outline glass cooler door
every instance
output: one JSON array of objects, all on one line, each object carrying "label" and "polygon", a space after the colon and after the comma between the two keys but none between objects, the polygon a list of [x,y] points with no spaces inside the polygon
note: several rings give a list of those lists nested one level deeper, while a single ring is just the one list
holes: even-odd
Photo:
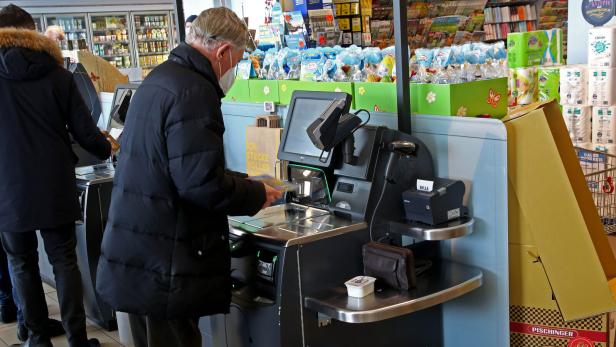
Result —
[{"label": "glass cooler door", "polygon": [[143,12],[143,13],[133,13],[133,21],[136,45],[136,55],[138,59],[138,66],[142,68],[144,77],[155,67],[167,60],[171,47],[171,39],[172,33],[170,25],[170,19],[169,12]]},{"label": "glass cooler door", "polygon": [[54,25],[61,27],[65,33],[65,39],[62,43],[62,50],[85,50],[89,49],[88,42],[88,34],[86,16],[85,14],[59,14],[61,15],[46,16],[46,27]]},{"label": "glass cooler door", "polygon": [[92,50],[93,54],[103,58],[119,69],[124,68],[131,68],[133,65],[132,58],[132,49],[127,14],[111,14],[107,15],[92,15],[90,18],[92,30],[92,41],[93,45]]},{"label": "glass cooler door", "polygon": [[34,15],[32,16],[33,18],[35,23],[36,31],[40,33],[43,33],[44,31],[43,20],[42,16],[38,15]]}]

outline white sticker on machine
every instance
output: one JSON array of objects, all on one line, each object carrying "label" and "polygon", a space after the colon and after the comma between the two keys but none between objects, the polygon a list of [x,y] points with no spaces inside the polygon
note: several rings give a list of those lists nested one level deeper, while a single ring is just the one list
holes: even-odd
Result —
[{"label": "white sticker on machine", "polygon": [[450,220],[454,219],[459,218],[461,214],[460,212],[460,208],[455,208],[457,209],[449,210],[447,214],[448,216],[448,220]]}]

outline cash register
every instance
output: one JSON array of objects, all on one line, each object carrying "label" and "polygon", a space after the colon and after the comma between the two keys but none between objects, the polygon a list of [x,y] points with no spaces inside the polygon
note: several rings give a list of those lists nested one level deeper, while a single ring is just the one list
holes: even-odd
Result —
[{"label": "cash register", "polygon": [[[390,221],[404,223],[406,215],[401,193],[415,186],[418,180],[434,180],[434,167],[431,154],[423,142],[414,136],[380,126],[372,126],[358,120],[360,113],[350,114],[351,96],[345,93],[295,91],[289,106],[278,158],[289,162],[288,181],[299,186],[284,204],[267,208],[254,216],[230,217],[230,243],[232,258],[233,299],[231,315],[211,318],[211,334],[215,345],[242,346],[381,346],[385,337],[389,346],[439,346],[441,314],[437,304],[476,288],[481,275],[463,267],[454,269],[457,277],[451,280],[451,268],[437,266],[428,272],[426,282],[418,290],[408,293],[386,292],[364,299],[347,298],[343,285],[345,281],[363,273],[361,248],[367,242],[386,239],[401,245],[403,236],[390,230]],[[425,254],[438,252],[437,247],[429,246],[424,249]],[[453,294],[447,290],[452,287],[462,289]],[[406,314],[420,307],[424,309],[415,314]],[[430,298],[420,302],[417,297]]]}]

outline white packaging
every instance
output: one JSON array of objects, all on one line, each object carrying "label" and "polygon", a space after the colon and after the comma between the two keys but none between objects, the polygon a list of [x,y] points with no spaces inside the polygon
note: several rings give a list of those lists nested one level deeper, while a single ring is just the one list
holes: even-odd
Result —
[{"label": "white packaging", "polygon": [[586,66],[582,65],[572,65],[570,66],[565,66],[561,68],[560,77],[560,88],[561,104],[566,105],[583,105],[587,104],[588,90],[588,72]]},{"label": "white packaging", "polygon": [[610,107],[593,107],[592,116],[592,141],[595,146],[615,145],[616,129],[616,107],[615,105]]},{"label": "white packaging", "polygon": [[589,29],[588,63],[590,67],[616,68],[616,27],[597,27]]},{"label": "white packaging", "polygon": [[592,138],[591,123],[591,108],[588,106],[577,106],[563,105],[563,114],[570,137],[574,145],[591,143]]},{"label": "white packaging", "polygon": [[616,69],[607,68],[605,69],[588,69],[588,103],[594,106],[607,106],[616,104]]},{"label": "white packaging", "polygon": [[348,296],[358,298],[362,298],[374,292],[374,285],[376,278],[368,276],[357,276],[345,282],[347,288]]}]

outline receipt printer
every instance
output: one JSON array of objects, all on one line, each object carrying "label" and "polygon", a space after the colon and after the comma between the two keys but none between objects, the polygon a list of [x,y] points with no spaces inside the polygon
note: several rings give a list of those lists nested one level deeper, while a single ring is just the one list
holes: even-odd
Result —
[{"label": "receipt printer", "polygon": [[404,207],[407,221],[418,222],[430,225],[440,225],[459,218],[467,214],[467,209],[463,205],[463,199],[465,192],[465,186],[462,181],[437,178],[433,181],[421,180],[417,180],[417,186],[402,193]]}]

